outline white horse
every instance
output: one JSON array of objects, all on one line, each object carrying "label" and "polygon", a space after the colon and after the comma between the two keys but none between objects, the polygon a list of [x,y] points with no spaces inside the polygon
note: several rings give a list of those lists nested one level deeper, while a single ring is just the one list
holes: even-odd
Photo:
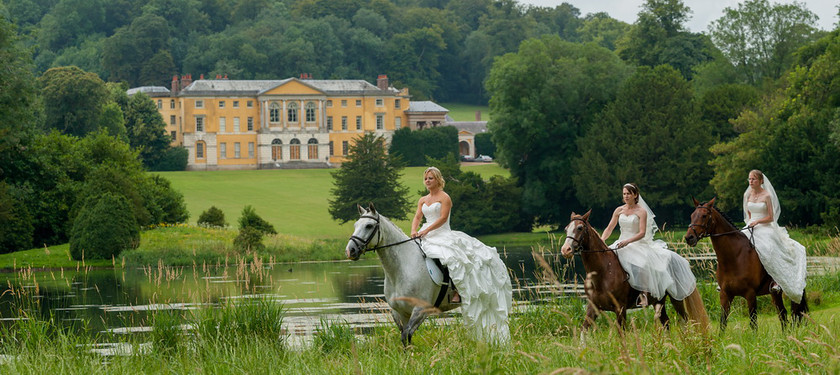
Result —
[{"label": "white horse", "polygon": [[436,309],[431,304],[437,299],[442,287],[434,282],[430,277],[422,251],[416,242],[410,238],[387,218],[377,213],[374,207],[371,203],[367,210],[359,205],[360,219],[354,223],[354,232],[346,247],[346,255],[348,259],[357,260],[367,251],[376,251],[382,263],[385,273],[384,292],[385,300],[389,304],[394,321],[401,332],[401,340],[404,345],[409,345],[414,333],[426,317],[440,310],[447,311],[460,306],[449,302],[454,293],[452,287],[447,291],[447,295]]}]

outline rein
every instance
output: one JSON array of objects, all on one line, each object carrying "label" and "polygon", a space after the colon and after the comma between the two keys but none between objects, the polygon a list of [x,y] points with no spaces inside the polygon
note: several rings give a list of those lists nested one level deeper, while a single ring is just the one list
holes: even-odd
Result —
[{"label": "rein", "polygon": [[[696,227],[701,227],[703,231],[702,235],[698,235],[698,241],[703,239],[707,237],[711,238],[734,234],[738,233],[742,233],[742,230],[738,229],[721,233],[711,233],[710,228],[710,224],[712,220],[712,215],[710,214],[703,225],[693,223],[689,225],[689,229]],[[747,227],[750,233],[749,239],[754,248],[753,234],[754,232],[754,227]],[[700,208],[708,210],[711,214],[712,208],[703,206],[697,206],[696,209],[700,209]],[[695,230],[695,234],[698,232]]]},{"label": "rein", "polygon": [[366,218],[374,220],[376,223],[375,227],[368,238],[364,239],[352,234],[350,238],[358,247],[363,249],[363,253],[370,251],[375,251],[399,245],[410,241],[414,241],[422,251],[420,243],[422,240],[419,238],[409,238],[405,240],[385,245],[378,245],[371,248],[368,247],[371,243],[375,234],[377,237],[376,244],[381,243],[380,214],[375,216],[367,215],[363,215],[359,218]]},{"label": "rein", "polygon": [[[583,247],[580,240],[574,237],[568,236],[566,237],[578,245],[573,247],[573,254],[594,253],[607,252],[611,252],[609,251],[615,252],[615,249],[608,248],[601,250],[592,250],[582,251]],[[583,231],[581,234],[581,238],[585,237],[588,233],[588,227],[585,221],[581,219],[573,219],[573,221],[580,221],[584,223]]]}]

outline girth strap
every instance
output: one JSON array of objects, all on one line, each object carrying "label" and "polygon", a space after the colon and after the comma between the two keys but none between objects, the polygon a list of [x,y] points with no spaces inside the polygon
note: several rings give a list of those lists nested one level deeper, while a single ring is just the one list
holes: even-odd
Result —
[{"label": "girth strap", "polygon": [[448,267],[444,267],[437,258],[433,259],[436,264],[441,270],[443,274],[444,278],[441,288],[434,304],[434,308],[439,308],[442,302],[448,291],[449,286],[452,281],[449,274]]}]

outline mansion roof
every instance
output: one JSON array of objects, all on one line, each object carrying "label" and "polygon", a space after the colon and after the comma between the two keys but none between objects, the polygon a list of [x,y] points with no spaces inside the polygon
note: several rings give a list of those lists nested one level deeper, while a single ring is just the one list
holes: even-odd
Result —
[{"label": "mansion roof", "polygon": [[178,96],[229,95],[256,96],[294,80],[322,92],[327,95],[382,95],[386,93],[391,96],[400,92],[392,87],[385,92],[369,82],[362,80],[300,80],[292,78],[281,80],[196,80],[182,90]]},{"label": "mansion roof", "polygon": [[406,111],[407,113],[418,112],[425,112],[427,113],[431,112],[444,113],[448,113],[449,110],[431,101],[412,101]]}]

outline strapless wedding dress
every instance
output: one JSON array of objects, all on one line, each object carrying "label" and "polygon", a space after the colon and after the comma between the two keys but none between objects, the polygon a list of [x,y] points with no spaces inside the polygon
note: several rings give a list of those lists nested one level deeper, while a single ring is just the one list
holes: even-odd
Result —
[{"label": "strapless wedding dress", "polygon": [[[501,343],[507,343],[510,339],[508,316],[512,308],[512,288],[507,268],[500,258],[496,249],[488,246],[465,233],[451,230],[448,217],[445,223],[422,238],[422,247],[427,257],[439,259],[448,270],[461,298],[461,311],[467,326],[471,328],[480,340]],[[441,217],[441,205],[439,201],[428,205],[423,205],[421,209],[426,219],[421,231]]]},{"label": "strapless wedding dress", "polygon": [[[786,229],[775,222],[768,224],[759,224],[754,227],[752,235],[753,241],[760,260],[770,276],[775,280],[792,301],[800,303],[806,283],[806,258],[804,246],[791,239]],[[751,220],[757,220],[767,216],[767,207],[765,202],[747,202],[747,207]],[[743,229],[744,234],[750,237],[751,235],[748,229]]]}]

